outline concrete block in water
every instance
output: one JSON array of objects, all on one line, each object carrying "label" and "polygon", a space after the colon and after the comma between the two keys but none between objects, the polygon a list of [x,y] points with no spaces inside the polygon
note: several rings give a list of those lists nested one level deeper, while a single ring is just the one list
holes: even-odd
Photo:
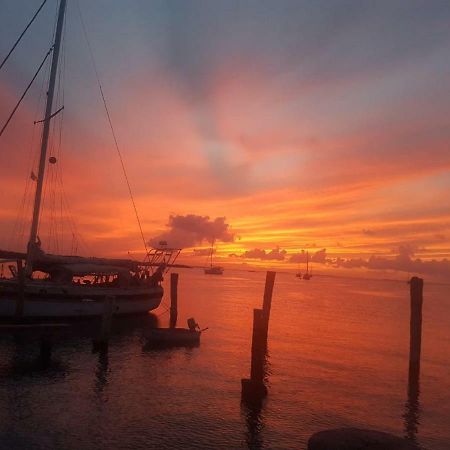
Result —
[{"label": "concrete block in water", "polygon": [[308,450],[392,450],[418,450],[418,447],[412,442],[388,433],[371,430],[367,430],[354,428],[341,428],[339,429],[324,430],[314,434],[308,441]]}]

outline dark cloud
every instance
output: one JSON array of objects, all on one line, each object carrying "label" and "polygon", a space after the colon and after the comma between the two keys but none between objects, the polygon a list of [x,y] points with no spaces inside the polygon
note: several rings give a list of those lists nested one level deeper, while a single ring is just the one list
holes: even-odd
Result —
[{"label": "dark cloud", "polygon": [[325,263],[327,259],[326,256],[326,250],[325,248],[318,251],[312,255],[311,260],[313,262],[321,263]]},{"label": "dark cloud", "polygon": [[213,220],[206,216],[202,216],[191,214],[186,215],[172,215],[169,217],[168,230],[150,240],[150,245],[157,247],[161,241],[165,241],[169,247],[184,248],[192,247],[206,241],[209,242],[215,241],[232,242],[234,239],[234,235],[230,230],[230,226],[225,221],[225,217],[219,217]]},{"label": "dark cloud", "polygon": [[[327,262],[327,258],[326,249],[324,248],[314,253],[310,254],[310,261],[320,263],[325,263]],[[307,257],[306,253],[303,249],[301,253],[292,254],[289,259],[289,262],[296,263],[306,263]]]},{"label": "dark cloud", "polygon": [[368,259],[356,258],[347,259],[339,258],[335,261],[336,266],[346,268],[365,268],[375,270],[389,270],[402,271],[410,273],[419,273],[446,276],[450,276],[450,261],[446,259],[440,260],[423,260],[419,258],[414,259],[414,249],[407,245],[399,246],[397,255],[393,258],[388,258],[376,256],[372,256]]},{"label": "dark cloud", "polygon": [[287,254],[286,250],[280,250],[277,246],[277,248],[271,250],[267,252],[263,249],[256,248],[245,252],[240,256],[243,258],[253,259],[268,260],[272,260],[281,261],[285,260]]},{"label": "dark cloud", "polygon": [[194,249],[193,252],[194,256],[209,256],[213,253],[215,253],[215,250],[211,248],[206,248],[204,249]]}]

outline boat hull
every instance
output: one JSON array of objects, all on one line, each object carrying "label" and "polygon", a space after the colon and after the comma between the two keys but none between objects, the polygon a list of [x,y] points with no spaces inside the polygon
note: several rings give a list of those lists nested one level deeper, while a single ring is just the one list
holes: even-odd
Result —
[{"label": "boat hull", "polygon": [[147,341],[147,345],[152,346],[198,346],[200,342],[201,331],[178,328],[156,328],[148,330],[146,335]]},{"label": "boat hull", "polygon": [[[33,286],[25,292],[22,318],[78,318],[100,316],[103,312],[103,301],[108,296],[113,296],[115,300],[115,315],[145,314],[155,309],[160,305],[164,289],[160,286],[151,286],[139,289],[108,289],[81,287],[70,288],[59,286],[44,287],[40,286]],[[3,286],[0,292],[0,318],[10,318],[15,317],[18,294]]]},{"label": "boat hull", "polygon": [[223,273],[223,269],[219,268],[208,268],[204,270],[204,273],[210,275],[222,275]]}]

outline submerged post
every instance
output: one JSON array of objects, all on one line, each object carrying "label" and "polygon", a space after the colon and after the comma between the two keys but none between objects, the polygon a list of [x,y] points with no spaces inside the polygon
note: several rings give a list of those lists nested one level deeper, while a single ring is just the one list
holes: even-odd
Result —
[{"label": "submerged post", "polygon": [[17,260],[17,266],[18,288],[18,294],[16,304],[15,316],[17,320],[18,319],[23,317],[24,309],[24,301],[25,279],[25,274],[22,262],[22,260]]},{"label": "submerged post", "polygon": [[177,294],[178,280],[179,274],[177,273],[171,273],[170,282],[170,296],[171,300],[170,311],[170,328],[174,328],[176,327],[177,319]]},{"label": "submerged post", "polygon": [[411,312],[410,321],[410,358],[409,362],[410,374],[416,372],[417,372],[417,377],[420,370],[421,346],[422,324],[423,285],[423,279],[414,276],[410,281]]}]

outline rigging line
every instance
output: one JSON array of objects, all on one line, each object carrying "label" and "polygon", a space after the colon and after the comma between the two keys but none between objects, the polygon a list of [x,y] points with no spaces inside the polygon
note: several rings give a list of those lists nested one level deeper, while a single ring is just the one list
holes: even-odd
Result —
[{"label": "rigging line", "polygon": [[97,81],[102,99],[105,110],[112,134],[116,149],[118,154],[122,169],[127,185],[130,197],[132,203],[142,239],[147,257],[148,254],[148,249],[141,224],[141,223],[129,180],[127,174],[122,156],[113,126],[109,111],[95,62],[93,51],[89,41],[87,32],[86,28],[81,11],[78,1],[76,3],[82,26],[85,39],[88,47]]},{"label": "rigging line", "polygon": [[2,128],[0,132],[0,136],[2,135],[15,113],[22,101],[38,75],[48,57],[52,52],[53,50],[53,46],[52,46],[47,53],[44,58],[29,84],[28,85],[18,102]]},{"label": "rigging line", "polygon": [[0,71],[4,65],[9,58],[12,53],[13,52],[20,41],[34,21],[41,10],[45,4],[47,0],[44,0],[28,24],[14,44],[13,46],[0,65]]}]

